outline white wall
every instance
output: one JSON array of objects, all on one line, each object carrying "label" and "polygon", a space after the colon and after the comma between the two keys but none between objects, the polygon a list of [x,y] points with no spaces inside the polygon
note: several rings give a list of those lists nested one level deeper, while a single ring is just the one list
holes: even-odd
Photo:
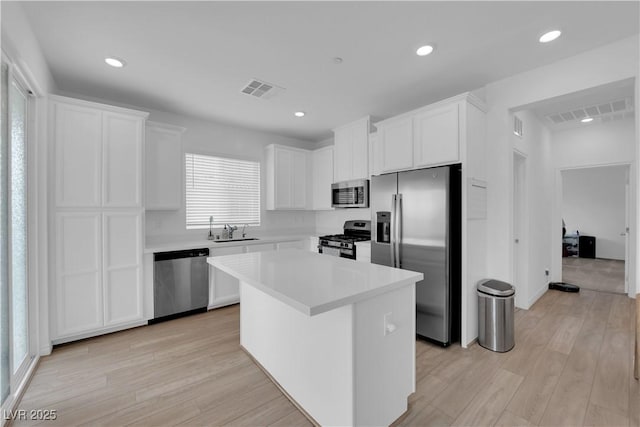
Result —
[{"label": "white wall", "polygon": [[635,126],[634,120],[630,119],[603,123],[593,122],[577,128],[553,132],[552,136],[553,160],[555,168],[563,169],[596,165],[606,165],[633,161],[636,147]]},{"label": "white wall", "polygon": [[596,237],[596,258],[624,260],[625,256],[625,238],[620,235],[625,230],[625,186],[627,182],[628,166],[614,166],[612,167],[601,167],[566,170],[562,172],[563,195],[562,214],[566,224],[567,232],[579,231],[581,235],[587,235]]},{"label": "white wall", "polygon": [[[638,78],[639,39],[638,35],[517,75],[487,85],[485,92],[488,109],[487,118],[487,150],[486,154],[488,189],[488,223],[487,266],[490,277],[511,282],[513,258],[512,245],[513,236],[511,227],[506,227],[511,221],[513,204],[511,190],[513,170],[512,163],[512,116],[510,111],[521,110],[524,106],[547,99],[630,78]],[[559,218],[556,222],[551,214],[557,201],[554,197],[550,204],[530,204],[530,218],[543,218],[552,240],[555,235],[553,231],[561,227]],[[530,253],[545,253],[550,251],[560,253],[562,245],[547,245],[548,237],[536,242],[531,241]],[[526,292],[529,297],[526,305],[534,302],[539,293],[534,284],[530,284]],[[629,239],[635,257],[635,243],[638,231]],[[552,278],[560,272],[557,264],[551,266]],[[631,280],[635,283],[635,270],[630,272]]]},{"label": "white wall", "polygon": [[320,235],[331,234],[337,234],[342,233],[344,222],[348,220],[371,220],[371,210],[368,208],[342,208],[331,211],[320,211],[316,212],[316,222],[315,220],[316,233]]},{"label": "white wall", "polygon": [[[552,245],[551,224],[551,212],[548,208],[552,205],[553,181],[551,154],[551,136],[549,131],[533,112],[526,110],[514,113],[522,120],[524,130],[522,139],[511,133],[510,138],[513,148],[525,156],[525,182],[524,195],[526,200],[523,224],[524,230],[524,235],[520,236],[520,244],[525,253],[527,265],[522,268],[524,276],[524,283],[512,282],[516,288],[516,305],[527,309],[546,290],[549,277],[545,275],[545,270],[551,270],[552,261],[549,249]],[[511,229],[513,234],[513,218],[510,218]],[[545,209],[546,214],[539,214],[540,209]],[[515,252],[514,243],[511,249]]]},{"label": "white wall", "polygon": [[[265,211],[265,182],[264,147],[270,144],[279,144],[309,149],[315,148],[314,143],[218,123],[147,109],[151,113],[148,120],[185,127],[187,131],[183,132],[183,149],[187,152],[193,152],[259,161],[261,162],[262,185],[261,198],[261,227],[253,227],[247,232],[251,235],[270,233],[297,233],[312,234],[315,229],[315,213],[311,211]],[[146,237],[153,239],[165,237],[180,238],[203,238],[206,234],[206,230],[185,230],[186,215],[183,202],[180,211],[146,211]]]}]

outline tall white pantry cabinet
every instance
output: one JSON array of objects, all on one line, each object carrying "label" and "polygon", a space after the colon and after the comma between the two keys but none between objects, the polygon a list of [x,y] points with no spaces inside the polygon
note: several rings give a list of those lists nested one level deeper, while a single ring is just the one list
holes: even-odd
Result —
[{"label": "tall white pantry cabinet", "polygon": [[52,285],[51,301],[52,341],[58,343],[120,329],[143,323],[142,278],[143,230],[143,193],[142,189],[144,137],[145,121],[149,113],[56,96],[50,96],[50,136],[53,144],[51,182],[54,187],[51,203],[53,207],[55,236],[52,243]]}]

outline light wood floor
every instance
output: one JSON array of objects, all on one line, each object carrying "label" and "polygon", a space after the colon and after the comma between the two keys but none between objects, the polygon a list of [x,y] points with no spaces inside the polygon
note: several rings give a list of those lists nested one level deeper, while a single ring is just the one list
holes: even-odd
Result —
[{"label": "light wood floor", "polygon": [[[634,301],[625,296],[587,291],[572,295],[550,290],[528,311],[516,311],[516,346],[512,351],[502,354],[488,351],[475,344],[466,350],[456,346],[444,349],[421,341],[417,342],[417,376],[416,393],[410,397],[409,411],[395,423],[399,426],[465,425],[640,426],[640,386],[631,374],[633,343]],[[20,405],[20,409],[57,409],[58,420],[41,423],[48,425],[173,425],[302,426],[310,424],[239,348],[239,311],[237,305],[199,315],[92,339],[57,348],[43,359]]]},{"label": "light wood floor", "polygon": [[584,289],[625,294],[624,272],[625,266],[624,261],[618,260],[579,258],[580,257],[564,257],[562,275],[563,281],[577,285]]}]

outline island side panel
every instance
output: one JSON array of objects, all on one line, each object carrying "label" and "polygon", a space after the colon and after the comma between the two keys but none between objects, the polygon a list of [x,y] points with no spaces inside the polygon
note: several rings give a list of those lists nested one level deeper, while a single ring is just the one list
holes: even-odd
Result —
[{"label": "island side panel", "polygon": [[355,386],[355,425],[389,425],[407,410],[408,398],[415,390],[415,283],[397,290],[354,304],[354,335],[355,339],[354,352]]},{"label": "island side panel", "polygon": [[252,286],[240,281],[240,343],[269,373],[306,412],[322,425],[354,426],[353,341],[353,305],[348,305],[314,316],[308,316],[279,301]]}]

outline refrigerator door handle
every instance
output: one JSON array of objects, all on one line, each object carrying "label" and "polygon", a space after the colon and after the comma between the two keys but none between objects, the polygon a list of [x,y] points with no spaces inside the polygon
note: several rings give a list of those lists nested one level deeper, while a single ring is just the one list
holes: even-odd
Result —
[{"label": "refrigerator door handle", "polygon": [[396,230],[395,243],[396,248],[395,250],[395,254],[397,262],[397,268],[402,268],[401,261],[401,245],[400,245],[402,237],[402,217],[403,213],[402,202],[402,194],[397,194],[396,213],[396,217],[395,232]]},{"label": "refrigerator door handle", "polygon": [[396,251],[395,241],[396,239],[395,234],[395,230],[396,226],[395,225],[396,211],[397,199],[396,194],[393,194],[392,197],[391,215],[390,222],[390,241],[389,248],[390,246],[391,264],[392,267],[396,267],[396,254],[395,249]]}]

